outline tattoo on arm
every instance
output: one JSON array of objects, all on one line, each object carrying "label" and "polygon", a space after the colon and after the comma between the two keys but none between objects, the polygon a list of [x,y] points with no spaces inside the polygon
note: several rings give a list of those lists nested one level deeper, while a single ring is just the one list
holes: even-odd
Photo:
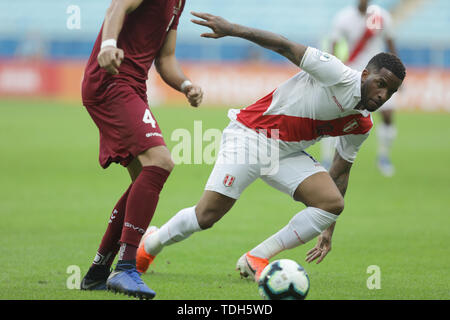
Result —
[{"label": "tattoo on arm", "polygon": [[348,183],[349,174],[342,174],[333,179],[335,183],[342,195],[343,197],[345,194],[347,189]]},{"label": "tattoo on arm", "polygon": [[349,162],[340,157],[340,155],[336,152],[333,162],[332,166],[330,169],[330,175],[341,193],[343,197],[346,192],[348,184],[351,166],[353,164]]},{"label": "tattoo on arm", "polygon": [[282,55],[288,59],[293,63],[298,66],[303,58],[304,54],[306,51],[307,47],[303,45],[292,42],[286,38],[280,35],[271,32],[247,27],[238,25],[234,25],[234,32],[233,36],[239,37],[253,42],[265,48],[269,49]]}]

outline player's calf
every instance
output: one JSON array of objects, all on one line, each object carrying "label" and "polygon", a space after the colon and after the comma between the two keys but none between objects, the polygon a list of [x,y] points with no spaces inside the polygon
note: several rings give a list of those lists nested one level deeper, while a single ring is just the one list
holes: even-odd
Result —
[{"label": "player's calf", "polygon": [[139,246],[136,258],[138,271],[142,273],[146,271],[149,265],[165,246],[181,241],[187,238],[195,232],[202,230],[198,223],[195,211],[195,207],[189,207],[181,210],[165,224],[159,229],[153,226],[149,228]]},{"label": "player's calf", "polygon": [[217,192],[206,190],[198,203],[195,208],[198,223],[202,230],[210,228],[226,214],[232,207],[237,200],[221,194]]},{"label": "player's calf", "polygon": [[193,207],[182,209],[158,230],[156,227],[150,227],[147,231],[139,246],[137,256],[136,255],[138,271],[142,273],[145,272],[156,256],[164,247],[184,240],[191,236],[194,233],[212,227],[214,223],[218,221],[231,208],[236,200],[212,191],[206,191],[197,205]]},{"label": "player's calf", "polygon": [[[252,261],[256,259],[261,259],[268,261],[273,257],[285,250],[294,248],[311,240],[316,237],[333,224],[339,216],[325,211],[319,208],[307,207],[292,218],[287,225],[248,252],[247,257],[241,257],[237,267],[240,271],[241,275],[246,273],[252,276],[251,267],[246,265],[246,261]],[[257,275],[257,269],[253,268],[254,274]]]},{"label": "player's calf", "polygon": [[202,230],[205,230],[213,227],[214,224],[222,218],[225,213],[220,209],[205,209],[203,210],[198,210],[197,220],[199,225]]}]

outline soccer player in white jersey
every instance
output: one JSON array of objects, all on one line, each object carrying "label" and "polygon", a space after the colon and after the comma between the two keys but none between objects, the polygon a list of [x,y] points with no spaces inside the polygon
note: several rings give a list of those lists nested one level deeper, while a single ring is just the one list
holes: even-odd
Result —
[{"label": "soccer player in white jersey", "polygon": [[[392,27],[392,19],[390,13],[381,7],[374,5],[369,5],[369,0],[357,0],[357,6],[350,6],[341,10],[335,17],[331,36],[332,50],[332,54],[336,54],[336,45],[340,40],[344,39],[348,45],[349,51],[349,55],[348,59],[345,63],[350,67],[359,71],[363,71],[369,60],[376,54],[384,51],[386,47],[390,53],[397,54]],[[396,128],[393,121],[394,104],[390,100],[379,109],[382,121],[377,127],[378,146],[377,157],[377,164],[379,169],[382,174],[388,177],[394,175],[394,167],[390,159],[390,150],[396,135]],[[334,152],[334,147],[335,139],[331,138],[323,139],[322,146],[322,164],[327,167],[331,163]]]},{"label": "soccer player in white jersey", "polygon": [[[387,53],[376,55],[362,72],[351,69],[333,56],[313,48],[294,43],[276,34],[231,23],[220,17],[204,13],[191,13],[198,18],[192,22],[211,28],[213,32],[201,34],[207,38],[220,38],[226,36],[240,37],[281,54],[303,70],[282,84],[272,92],[252,105],[240,110],[229,110],[230,123],[224,131],[218,158],[200,200],[195,206],[181,210],[160,228],[150,227],[144,236],[137,253],[137,270],[143,273],[163,247],[185,239],[194,233],[211,227],[229,211],[246,187],[259,177],[274,188],[290,195],[293,199],[304,203],[307,207],[295,215],[285,227],[242,256],[238,261],[237,268],[243,276],[249,276],[257,280],[262,270],[276,254],[284,250],[293,248],[319,236],[317,245],[307,253],[307,261],[322,261],[330,249],[332,236],[336,220],[344,207],[344,197],[352,164],[361,145],[367,137],[372,126],[370,112],[375,111],[397,91],[405,76],[405,69],[401,61],[394,55]],[[324,136],[339,136],[335,158],[329,172],[303,151]],[[266,158],[258,156],[261,150],[270,150],[271,155],[276,155],[276,164],[267,166]]]}]

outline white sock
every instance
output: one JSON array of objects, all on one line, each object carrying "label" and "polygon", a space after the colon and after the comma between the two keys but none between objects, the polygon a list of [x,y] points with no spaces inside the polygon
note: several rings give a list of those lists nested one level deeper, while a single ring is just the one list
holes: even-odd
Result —
[{"label": "white sock", "polygon": [[296,214],[286,226],[250,251],[250,254],[261,258],[270,259],[282,251],[296,247],[311,240],[320,234],[330,226],[338,217],[338,216],[320,209],[312,207],[308,207],[297,214]]},{"label": "white sock", "polygon": [[195,232],[202,230],[199,226],[195,211],[195,206],[188,208],[182,209],[157,231],[154,235],[147,237],[144,246],[146,252],[152,255],[156,255],[161,251],[163,247],[183,240],[187,238]]},{"label": "white sock", "polygon": [[392,125],[387,125],[384,123],[380,123],[377,128],[378,148],[378,155],[382,157],[389,157],[390,152],[393,142],[395,139],[397,135],[397,131],[395,126],[391,124]]}]

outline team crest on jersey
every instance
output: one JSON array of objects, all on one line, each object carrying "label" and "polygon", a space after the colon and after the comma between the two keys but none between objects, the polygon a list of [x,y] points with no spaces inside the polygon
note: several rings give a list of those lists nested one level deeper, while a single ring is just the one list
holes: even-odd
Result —
[{"label": "team crest on jersey", "polygon": [[315,54],[316,54],[316,55],[319,59],[319,60],[323,62],[327,62],[331,60],[331,55],[328,53],[318,50],[317,50]]},{"label": "team crest on jersey", "polygon": [[233,184],[235,180],[235,177],[229,174],[226,174],[224,179],[223,182],[224,186],[227,187],[231,187]]},{"label": "team crest on jersey", "polygon": [[330,61],[331,57],[328,53],[322,53],[322,54],[319,59],[324,62],[326,62]]},{"label": "team crest on jersey", "polygon": [[355,119],[352,120],[346,124],[345,124],[343,128],[343,132],[347,133],[350,132],[359,127],[359,124],[357,120]]}]

